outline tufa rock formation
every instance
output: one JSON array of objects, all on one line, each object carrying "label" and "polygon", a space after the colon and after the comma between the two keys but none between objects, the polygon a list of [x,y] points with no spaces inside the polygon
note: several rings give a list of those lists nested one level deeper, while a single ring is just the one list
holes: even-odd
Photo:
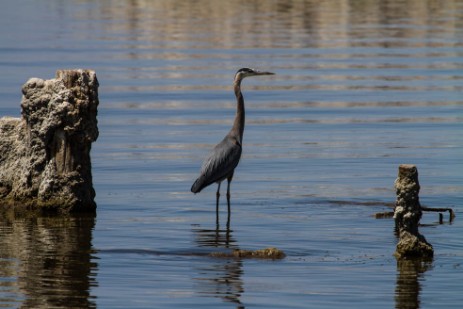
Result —
[{"label": "tufa rock formation", "polygon": [[7,208],[37,210],[50,210],[64,213],[81,211],[94,212],[97,206],[94,201],[95,193],[92,182],[90,153],[91,145],[98,137],[97,119],[98,93],[98,82],[94,71],[86,70],[58,70],[55,79],[47,80],[32,77],[22,86],[22,118],[5,117],[0,119],[0,208]]},{"label": "tufa rock formation", "polygon": [[397,195],[396,204],[394,212],[394,217],[397,230],[399,234],[399,241],[396,248],[395,256],[399,258],[432,258],[433,254],[433,248],[418,231],[419,220],[421,220],[422,212],[418,194],[419,194],[420,186],[418,180],[418,172],[416,166],[403,164],[399,166],[398,177],[395,182],[396,193]]}]

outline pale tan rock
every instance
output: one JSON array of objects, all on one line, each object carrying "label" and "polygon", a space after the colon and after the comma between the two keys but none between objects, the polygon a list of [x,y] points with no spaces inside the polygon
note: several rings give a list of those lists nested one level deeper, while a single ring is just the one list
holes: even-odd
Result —
[{"label": "pale tan rock", "polygon": [[396,248],[395,256],[399,258],[429,257],[433,257],[433,248],[418,231],[419,222],[421,218],[422,214],[421,206],[419,200],[419,195],[420,187],[418,179],[418,171],[415,165],[404,164],[399,166],[398,177],[395,182],[396,195],[397,195],[394,217],[397,230],[399,234],[399,241]]},{"label": "pale tan rock", "polygon": [[17,209],[44,209],[62,212],[79,211],[95,211],[96,205],[94,201],[95,193],[92,182],[90,153],[91,145],[98,137],[97,117],[98,95],[98,83],[95,72],[90,70],[58,70],[55,79],[47,80],[32,77],[22,87],[22,118],[5,117],[0,119],[0,208],[13,207]]}]

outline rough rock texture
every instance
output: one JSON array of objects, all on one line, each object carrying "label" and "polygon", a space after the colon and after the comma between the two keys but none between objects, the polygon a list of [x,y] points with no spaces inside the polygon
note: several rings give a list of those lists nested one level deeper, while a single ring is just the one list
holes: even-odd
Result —
[{"label": "rough rock texture", "polygon": [[0,119],[0,207],[12,206],[16,208],[51,210],[62,212],[79,211],[95,211],[96,205],[94,201],[95,193],[92,182],[90,153],[91,145],[98,137],[97,119],[98,93],[98,83],[95,72],[88,70],[58,70],[55,79],[47,80],[32,77],[22,87],[22,119],[6,117]]},{"label": "rough rock texture", "polygon": [[418,180],[418,172],[416,166],[403,164],[399,166],[398,177],[395,182],[396,193],[397,195],[394,217],[397,229],[400,238],[396,248],[395,254],[398,258],[421,257],[433,257],[433,248],[418,231],[419,220],[421,219],[422,213],[418,195],[420,188]]}]

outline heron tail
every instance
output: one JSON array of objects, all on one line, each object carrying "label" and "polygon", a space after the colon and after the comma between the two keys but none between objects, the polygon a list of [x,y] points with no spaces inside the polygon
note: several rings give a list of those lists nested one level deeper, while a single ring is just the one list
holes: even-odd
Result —
[{"label": "heron tail", "polygon": [[196,193],[194,194],[198,193],[204,188],[202,179],[201,178],[201,177],[197,179],[193,184],[191,188],[191,192]]}]

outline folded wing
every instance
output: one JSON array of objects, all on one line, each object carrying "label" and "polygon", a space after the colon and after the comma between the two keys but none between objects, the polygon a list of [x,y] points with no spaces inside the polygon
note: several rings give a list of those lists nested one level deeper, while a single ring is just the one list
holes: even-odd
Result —
[{"label": "folded wing", "polygon": [[222,181],[230,175],[231,175],[238,164],[241,156],[242,150],[241,145],[237,139],[228,135],[216,146],[203,163],[201,170],[200,175],[191,188],[192,193],[198,193],[204,188],[213,183]]}]

